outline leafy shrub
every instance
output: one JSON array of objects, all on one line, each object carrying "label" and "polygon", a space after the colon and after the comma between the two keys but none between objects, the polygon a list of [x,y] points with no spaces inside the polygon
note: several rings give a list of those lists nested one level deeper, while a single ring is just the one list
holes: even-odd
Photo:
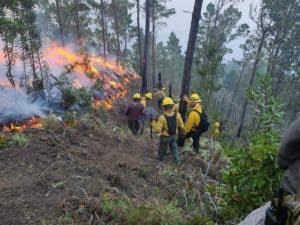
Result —
[{"label": "leafy shrub", "polygon": [[67,89],[63,89],[62,93],[64,106],[67,110],[68,109],[75,104],[79,104],[77,105],[82,109],[86,110],[91,108],[91,99],[92,101],[91,93],[87,90],[84,88],[75,89],[73,88],[69,88]]},{"label": "leafy shrub", "polygon": [[223,215],[226,219],[237,218],[246,214],[253,210],[272,198],[277,190],[278,190],[281,176],[281,172],[276,165],[275,161],[278,149],[279,137],[277,132],[271,132],[267,133],[263,133],[255,135],[250,142],[250,145],[246,148],[230,148],[225,150],[225,155],[230,158],[230,165],[222,171],[222,176],[223,180],[226,185],[222,192],[223,200],[220,202],[223,210]]}]

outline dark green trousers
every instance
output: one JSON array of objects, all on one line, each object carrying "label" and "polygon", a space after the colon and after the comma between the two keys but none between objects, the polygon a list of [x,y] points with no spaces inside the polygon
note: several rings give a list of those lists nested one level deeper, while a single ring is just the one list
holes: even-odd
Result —
[{"label": "dark green trousers", "polygon": [[139,122],[137,121],[128,121],[128,126],[131,131],[133,135],[137,135],[137,133],[139,129]]},{"label": "dark green trousers", "polygon": [[171,136],[160,136],[160,140],[158,154],[160,160],[163,160],[165,155],[166,155],[168,148],[170,145],[170,149],[174,159],[176,163],[180,163],[179,152],[177,144],[177,135],[173,135]]}]

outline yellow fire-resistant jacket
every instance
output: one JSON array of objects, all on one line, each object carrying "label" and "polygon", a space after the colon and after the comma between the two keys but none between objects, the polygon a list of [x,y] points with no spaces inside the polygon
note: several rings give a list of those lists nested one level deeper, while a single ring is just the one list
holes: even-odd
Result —
[{"label": "yellow fire-resistant jacket", "polygon": [[[174,115],[175,114],[172,110],[171,112],[164,112],[164,115],[160,116],[158,120],[157,121],[153,120],[151,124],[153,128],[153,129],[161,135],[164,136],[170,136],[168,132],[168,126],[167,121],[165,117],[165,115],[170,117]],[[177,135],[179,130],[180,130],[180,132],[184,134],[185,132],[185,127],[181,116],[178,112],[177,114],[177,133],[176,131]]]},{"label": "yellow fire-resistant jacket", "polygon": [[196,129],[199,125],[201,120],[199,113],[202,113],[202,107],[200,105],[196,105],[189,114],[187,119],[185,127],[186,129],[186,133],[188,133],[192,131],[196,131]]},{"label": "yellow fire-resistant jacket", "polygon": [[145,107],[147,107],[147,101],[146,97],[142,97],[141,101],[139,102]]},{"label": "yellow fire-resistant jacket", "polygon": [[219,128],[212,127],[214,128],[211,130],[211,137],[214,139],[218,139],[219,138],[221,133],[219,129]]}]

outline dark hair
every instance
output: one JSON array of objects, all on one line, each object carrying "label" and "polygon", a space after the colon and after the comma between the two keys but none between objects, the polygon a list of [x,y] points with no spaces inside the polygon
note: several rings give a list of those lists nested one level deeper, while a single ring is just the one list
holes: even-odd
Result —
[{"label": "dark hair", "polygon": [[141,100],[138,98],[134,98],[133,101],[135,102],[139,102]]}]

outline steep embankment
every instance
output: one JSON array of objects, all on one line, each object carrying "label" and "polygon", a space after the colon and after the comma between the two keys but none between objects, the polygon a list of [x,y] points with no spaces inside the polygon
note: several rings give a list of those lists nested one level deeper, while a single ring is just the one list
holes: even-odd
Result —
[{"label": "steep embankment", "polygon": [[[11,147],[0,151],[0,214],[1,224],[57,224],[60,218],[67,213],[77,212],[80,208],[89,207],[91,199],[101,199],[105,192],[113,196],[125,196],[138,200],[157,199],[171,201],[176,199],[180,190],[175,187],[181,184],[185,186],[193,182],[200,182],[198,177],[201,167],[205,169],[205,164],[201,158],[190,152],[182,153],[182,165],[178,167],[172,163],[172,159],[169,154],[165,162],[160,162],[156,159],[157,139],[151,140],[148,133],[136,138],[130,135],[125,125],[125,120],[118,114],[98,111],[80,117],[75,127],[67,126],[53,119],[44,120],[44,129],[28,131],[26,134],[30,140],[29,145],[24,148]],[[90,207],[80,224],[84,224],[96,214]],[[176,177],[180,170],[181,176]]]}]

